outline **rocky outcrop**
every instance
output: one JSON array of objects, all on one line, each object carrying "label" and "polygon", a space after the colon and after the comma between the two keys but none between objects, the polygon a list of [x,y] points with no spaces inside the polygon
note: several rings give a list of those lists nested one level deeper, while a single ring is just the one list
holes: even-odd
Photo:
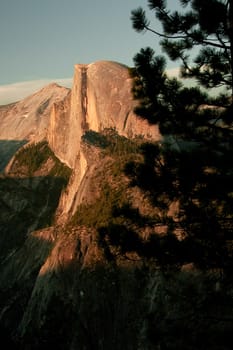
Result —
[{"label": "rocky outcrop", "polygon": [[88,130],[101,131],[107,128],[114,128],[121,135],[128,137],[133,137],[140,134],[146,138],[158,139],[160,136],[157,126],[151,126],[144,120],[139,119],[135,114],[133,110],[136,103],[133,99],[131,92],[132,85],[132,81],[127,67],[115,62],[104,61],[100,61],[87,65],[77,64],[75,68],[73,84],[71,95],[70,108],[69,105],[69,100],[67,99],[54,107],[51,115],[50,126],[48,132],[48,141],[55,154],[72,168],[74,168],[77,156],[79,156],[81,136]]}]

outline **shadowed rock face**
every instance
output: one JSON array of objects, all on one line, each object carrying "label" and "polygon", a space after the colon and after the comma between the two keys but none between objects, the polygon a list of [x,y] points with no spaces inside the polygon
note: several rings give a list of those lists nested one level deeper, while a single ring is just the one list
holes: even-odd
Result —
[{"label": "shadowed rock face", "polygon": [[22,147],[28,141],[24,140],[9,140],[11,141],[5,140],[0,140],[0,173],[3,172],[9,161],[14,155],[18,149]]}]

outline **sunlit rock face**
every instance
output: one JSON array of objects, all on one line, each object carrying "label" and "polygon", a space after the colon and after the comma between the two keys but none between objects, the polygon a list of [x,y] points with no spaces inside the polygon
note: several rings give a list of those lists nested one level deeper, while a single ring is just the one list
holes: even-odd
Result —
[{"label": "sunlit rock face", "polygon": [[157,139],[160,137],[157,126],[151,126],[144,120],[139,119],[133,111],[136,103],[133,99],[131,91],[132,87],[132,81],[127,67],[115,62],[104,61],[100,61],[88,65],[80,64],[75,65],[73,85],[70,99],[70,109],[68,99],[54,106],[51,116],[50,126],[48,133],[48,139],[51,147],[58,157],[73,168],[78,154],[80,150],[80,143],[81,137],[87,130],[91,130],[99,132],[106,128],[114,128],[118,133],[127,137],[132,137],[138,135],[142,135],[147,138]]},{"label": "sunlit rock face", "polygon": [[40,139],[44,138],[47,132],[51,109],[53,104],[63,99],[69,91],[69,89],[60,86],[54,83],[52,83],[37,92],[18,102],[8,105],[0,107],[0,140],[27,140]]},{"label": "sunlit rock face", "polygon": [[[0,106],[0,140],[9,141],[23,141],[20,146],[29,141],[38,141],[47,138],[52,149],[61,161],[73,168],[79,156],[81,136],[88,130],[99,131],[108,128],[114,128],[118,133],[127,137],[133,137],[137,135],[142,135],[147,138],[157,139],[160,137],[158,127],[150,125],[145,121],[137,117],[133,111],[136,104],[131,92],[132,86],[132,80],[129,75],[128,67],[118,63],[109,61],[99,61],[91,64],[77,64],[74,68],[74,74],[72,90],[58,85],[54,83],[50,84],[32,95],[18,102],[4,106]],[[10,145],[3,143],[0,147],[0,153],[3,148],[8,150],[9,146],[15,150],[15,144]],[[2,168],[8,163],[4,161],[0,168]],[[5,159],[2,154],[1,159]]]},{"label": "sunlit rock face", "polygon": [[[86,110],[86,117],[85,122],[86,126],[95,131],[100,131],[105,128],[115,128],[122,135],[129,137],[140,134],[149,137],[158,137],[158,132],[156,127],[152,127],[135,116],[133,109],[135,105],[131,91],[132,87],[132,81],[129,76],[129,72],[127,67],[117,63],[113,62],[100,61],[89,65],[85,67],[86,73],[86,94],[84,94],[84,114]],[[79,65],[76,65],[76,71],[80,69]]]},{"label": "sunlit rock face", "polygon": [[0,173],[2,173],[10,160],[17,150],[30,141],[35,141],[37,142],[46,138],[50,117],[51,110],[54,104],[61,100],[63,100],[70,90],[64,87],[62,87],[54,83],[53,83],[46,86],[37,92],[18,102],[3,106],[0,106]]}]

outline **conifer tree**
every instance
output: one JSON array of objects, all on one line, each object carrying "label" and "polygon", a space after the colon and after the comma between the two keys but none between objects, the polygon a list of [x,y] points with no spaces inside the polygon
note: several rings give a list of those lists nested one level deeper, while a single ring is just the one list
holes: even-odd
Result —
[{"label": "conifer tree", "polygon": [[[148,0],[148,6],[162,26],[162,33],[154,30],[146,16],[146,12],[142,7],[132,11],[132,26],[137,32],[150,31],[161,38],[161,47],[171,60],[181,60],[181,77],[195,79],[199,85],[189,88],[184,86],[183,82],[175,78],[169,78],[166,73],[166,60],[164,56],[156,55],[152,48],[142,49],[134,58],[135,67],[131,71],[134,79],[133,94],[139,103],[135,110],[138,115],[159,126],[164,141],[153,145],[145,144],[141,150],[144,157],[144,164],[128,164],[126,171],[133,184],[142,188],[149,196],[151,201],[160,213],[161,225],[167,224],[167,235],[158,238],[152,237],[151,241],[144,244],[140,251],[142,255],[155,257],[160,265],[180,266],[185,263],[192,263],[201,268],[219,268],[226,274],[232,267],[233,217],[233,147],[232,70],[233,28],[232,0],[180,0],[181,11],[170,11],[165,0]],[[217,86],[225,89],[214,98],[209,92]],[[169,208],[176,203],[176,212],[171,217]],[[193,56],[193,48],[199,51]],[[201,86],[208,90],[203,91]]]},{"label": "conifer tree", "polygon": [[[148,0],[148,5],[151,10],[155,12],[156,17],[160,22],[163,29],[162,33],[156,31],[151,27],[144,10],[140,8],[132,11],[132,20],[134,29],[139,32],[146,30],[152,32],[162,38],[161,45],[164,51],[169,57],[173,61],[180,59],[182,63],[181,72],[183,77],[193,77],[197,79],[200,84],[208,88],[219,86],[223,85],[232,92],[232,64],[233,42],[233,5],[232,0],[210,0],[206,1],[200,0],[180,0],[181,6],[189,10],[180,12],[176,11],[172,12],[166,7],[166,0]],[[193,61],[194,65],[190,65],[189,54],[194,47],[198,47],[199,51]]]}]

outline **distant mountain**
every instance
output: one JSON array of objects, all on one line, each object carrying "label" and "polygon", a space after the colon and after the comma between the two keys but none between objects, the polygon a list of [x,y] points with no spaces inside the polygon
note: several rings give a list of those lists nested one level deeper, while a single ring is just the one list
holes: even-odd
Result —
[{"label": "distant mountain", "polygon": [[38,92],[18,102],[8,105],[0,106],[0,172],[2,172],[10,159],[21,146],[30,141],[41,140],[45,138],[46,136],[50,118],[51,109],[54,103],[63,99],[71,91],[54,83],[45,87]]},{"label": "distant mountain", "polygon": [[27,140],[29,141],[36,138],[42,139],[45,137],[48,126],[51,109],[53,104],[62,99],[69,93],[70,89],[59,86],[55,82],[46,86],[32,95],[18,102],[8,105],[0,106],[0,140]]}]

